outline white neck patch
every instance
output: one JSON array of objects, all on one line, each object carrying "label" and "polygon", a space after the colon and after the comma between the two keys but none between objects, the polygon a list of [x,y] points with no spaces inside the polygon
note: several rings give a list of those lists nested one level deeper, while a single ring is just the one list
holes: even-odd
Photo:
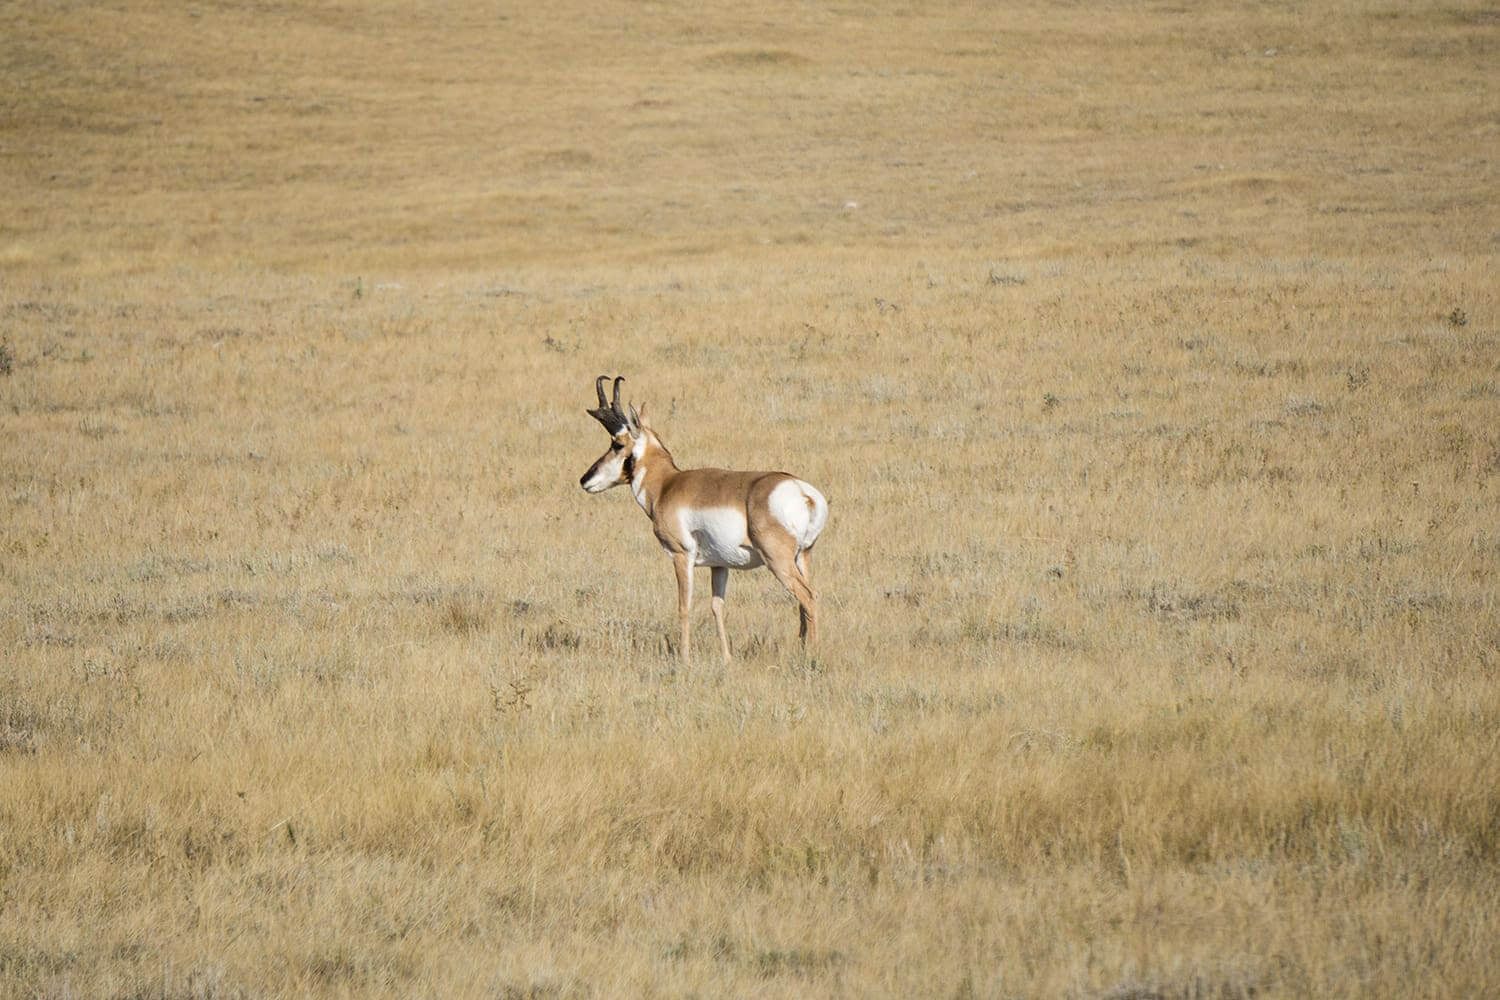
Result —
[{"label": "white neck patch", "polygon": [[630,487],[637,502],[648,515],[651,513],[647,500],[644,481],[646,472],[645,464],[642,460],[647,449],[647,433],[643,432],[634,442],[631,453],[634,463]]}]

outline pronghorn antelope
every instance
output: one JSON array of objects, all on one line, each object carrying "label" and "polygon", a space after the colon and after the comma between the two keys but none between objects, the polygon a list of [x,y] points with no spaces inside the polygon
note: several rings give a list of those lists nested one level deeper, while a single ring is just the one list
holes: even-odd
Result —
[{"label": "pronghorn antelope", "polygon": [[809,579],[809,554],[827,521],[828,503],[813,485],[782,472],[752,472],[707,468],[680,470],[643,412],[621,406],[619,392],[623,378],[614,378],[612,402],[605,399],[605,375],[596,380],[599,407],[587,411],[611,434],[611,447],[580,477],[580,486],[592,494],[626,483],[649,518],[658,541],[673,560],[677,583],[680,634],[679,657],[686,663],[689,653],[689,618],[695,566],[711,566],[712,608],[724,661],[730,660],[723,608],[730,569],[751,569],[764,564],[799,603],[803,646],[816,642],[818,604]]}]

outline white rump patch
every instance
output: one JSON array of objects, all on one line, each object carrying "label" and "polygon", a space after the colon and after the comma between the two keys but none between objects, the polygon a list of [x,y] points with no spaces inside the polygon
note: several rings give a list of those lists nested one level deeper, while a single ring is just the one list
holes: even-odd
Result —
[{"label": "white rump patch", "polygon": [[769,510],[773,518],[785,528],[797,542],[799,551],[809,548],[814,544],[826,523],[828,511],[827,501],[819,491],[810,484],[800,480],[793,479],[782,482],[771,491],[768,500]]}]

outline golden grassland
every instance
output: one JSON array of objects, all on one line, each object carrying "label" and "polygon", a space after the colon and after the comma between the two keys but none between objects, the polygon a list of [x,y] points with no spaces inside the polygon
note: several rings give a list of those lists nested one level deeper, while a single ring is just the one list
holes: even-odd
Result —
[{"label": "golden grassland", "polygon": [[[156,3],[0,6],[0,997],[473,996],[1446,997],[1500,994],[1500,330],[1500,9],[1481,3],[859,5]],[[675,663],[672,572],[628,495],[585,496],[575,482],[606,441],[583,411],[604,372],[624,374],[683,464],[786,468],[821,486],[833,508],[813,569],[824,602],[823,643],[811,657],[797,648],[795,606],[766,573],[735,575],[728,600],[734,664],[719,665],[701,596],[693,663]]]}]

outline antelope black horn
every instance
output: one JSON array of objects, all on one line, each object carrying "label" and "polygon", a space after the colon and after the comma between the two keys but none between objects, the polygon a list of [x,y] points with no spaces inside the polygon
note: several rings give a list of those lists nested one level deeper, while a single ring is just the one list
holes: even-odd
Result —
[{"label": "antelope black horn", "polygon": [[612,407],[617,418],[633,435],[639,431],[639,424],[634,407],[621,406],[620,398],[620,385],[624,381],[624,377],[617,377],[614,381],[614,387]]},{"label": "antelope black horn", "polygon": [[[623,423],[623,418],[617,413],[617,407],[612,407],[606,398],[603,385],[608,380],[609,376],[601,375],[596,379],[596,391],[600,407],[585,411],[597,420],[612,434],[617,433]],[[616,395],[618,395],[618,380],[616,386]]]}]

